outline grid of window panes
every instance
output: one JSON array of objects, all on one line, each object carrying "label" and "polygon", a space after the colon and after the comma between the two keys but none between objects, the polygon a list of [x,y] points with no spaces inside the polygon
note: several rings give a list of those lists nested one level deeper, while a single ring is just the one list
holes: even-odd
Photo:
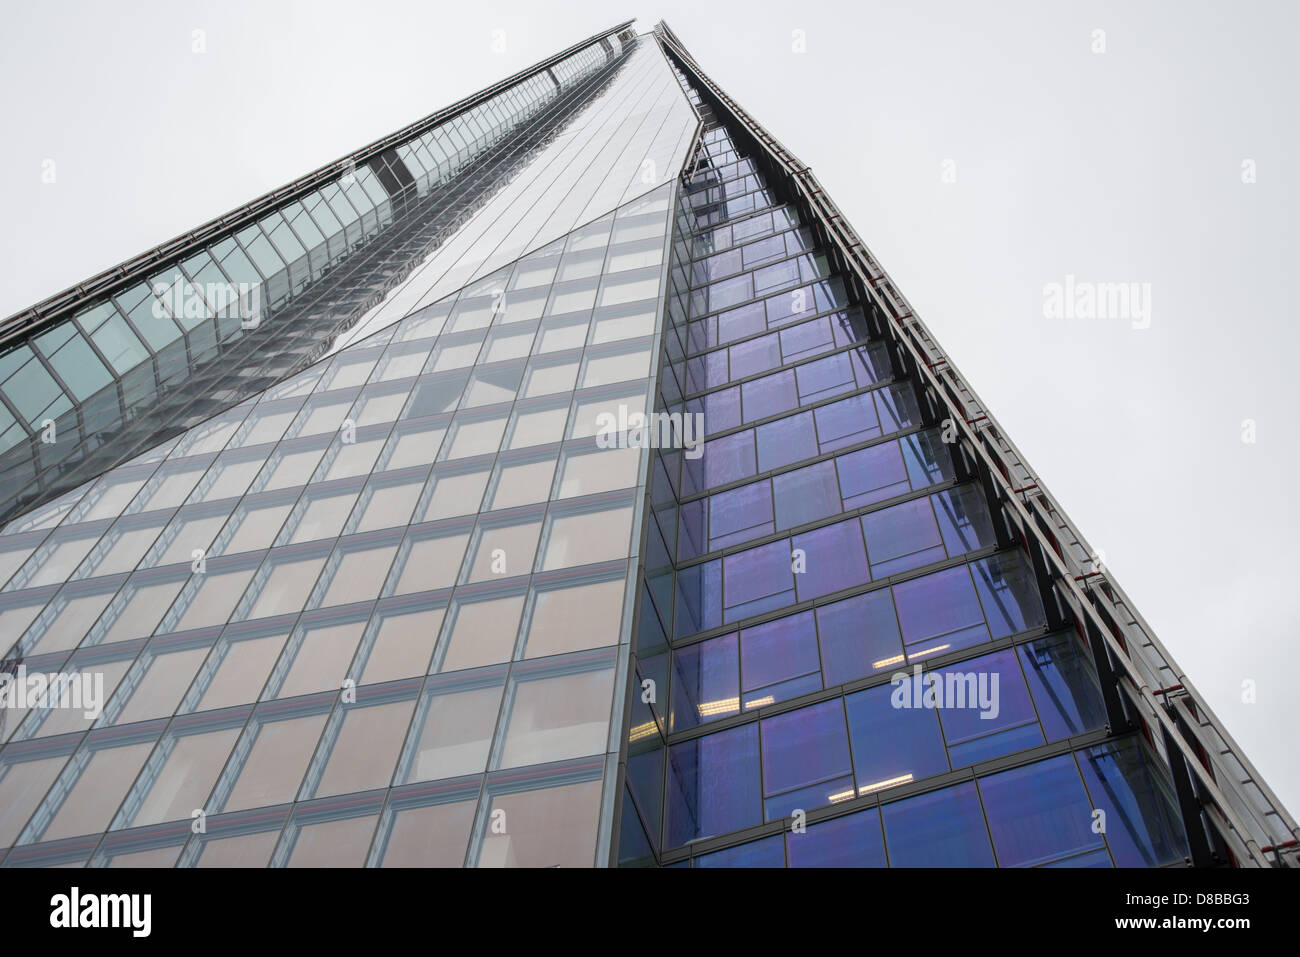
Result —
[{"label": "grid of window panes", "polygon": [[[1099,743],[1070,753],[1070,738],[1101,742],[1105,720],[1095,673],[1073,632],[1051,629],[1032,570],[991,514],[970,466],[923,413],[910,381],[896,377],[891,358],[791,207],[782,204],[720,126],[703,135],[702,155],[685,179],[665,330],[665,366],[656,407],[703,415],[703,454],[657,450],[636,656],[636,678],[655,692],[632,700],[619,859],[729,866],[911,865],[1157,865],[1184,858],[1185,846],[1168,791],[1135,740]],[[963,693],[925,701],[930,679]],[[1105,837],[1094,829],[1093,809],[1111,810]],[[1020,766],[1001,769],[1014,753]]]},{"label": "grid of window panes", "polygon": [[383,327],[574,229],[658,185],[676,181],[698,123],[673,74],[654,44],[642,44],[633,49],[619,67],[617,81],[591,100],[589,106],[515,178],[488,201],[482,211],[428,257],[412,274],[338,339],[338,349]]},{"label": "grid of window panes", "polygon": [[[393,220],[391,198],[370,166],[360,166],[181,263],[130,289],[86,309],[33,341],[0,358],[0,452],[103,388],[218,314],[202,291],[210,284],[263,285],[263,303],[271,308],[325,272]],[[394,150],[401,166],[392,171],[399,182],[414,181],[419,196],[448,181],[471,160],[608,61],[608,54],[596,43],[553,67],[560,86],[545,73],[529,78]],[[186,305],[177,315],[172,306],[178,301]],[[378,161],[392,167],[392,156]]]},{"label": "grid of window panes", "polygon": [[[168,423],[186,428],[304,366],[370,296],[392,282],[394,270],[452,234],[470,214],[540,152],[557,127],[568,123],[595,94],[611,60],[623,63],[625,44],[591,45],[565,61],[562,81],[545,72],[510,86],[475,107],[339,176],[236,232],[231,231],[189,257],[122,291],[93,299],[55,327],[12,348],[0,361],[0,512],[9,517],[37,495],[43,501],[153,445]],[[262,320],[275,314],[276,351],[240,323],[250,312]],[[439,293],[443,296],[467,282],[469,277]],[[202,387],[191,379],[200,370]]]},{"label": "grid of window panes", "polygon": [[672,185],[653,191],[5,527],[0,536],[0,634],[17,638],[5,658],[29,673],[102,676],[106,704],[97,718],[67,707],[0,710],[0,850],[4,865],[593,865],[612,799],[605,790],[619,747],[628,629],[647,453],[598,438],[603,416],[644,412],[650,402]]}]

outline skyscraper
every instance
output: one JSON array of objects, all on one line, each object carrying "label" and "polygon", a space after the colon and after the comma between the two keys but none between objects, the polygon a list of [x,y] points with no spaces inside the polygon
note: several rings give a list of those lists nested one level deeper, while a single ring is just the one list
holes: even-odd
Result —
[{"label": "skyscraper", "polygon": [[808,170],[709,79],[665,24],[640,37],[625,22],[6,321],[0,329],[0,632],[8,649],[0,756],[0,864],[7,866],[613,866],[1028,866],[1295,865],[1297,828]]}]

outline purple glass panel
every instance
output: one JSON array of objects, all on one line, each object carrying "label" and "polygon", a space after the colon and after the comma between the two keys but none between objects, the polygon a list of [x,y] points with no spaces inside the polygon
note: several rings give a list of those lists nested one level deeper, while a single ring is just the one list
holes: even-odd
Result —
[{"label": "purple glass panel", "polygon": [[753,294],[751,277],[748,273],[733,278],[714,283],[709,286],[709,312],[725,309],[751,298]]},{"label": "purple glass panel", "polygon": [[718,317],[710,317],[703,320],[693,321],[689,323],[687,335],[687,344],[689,352],[699,352],[717,344],[716,326]]},{"label": "purple glass panel", "polygon": [[904,640],[907,645],[924,644],[929,648],[944,650],[969,646],[989,639],[989,632],[984,623],[982,610],[967,566],[959,566],[894,586],[893,591]]},{"label": "purple glass panel", "polygon": [[797,576],[796,584],[800,601],[819,596],[864,583],[870,579],[859,523],[853,520],[794,536],[792,549],[804,551],[805,571]]},{"label": "purple glass panel", "polygon": [[899,504],[861,517],[861,521],[871,561],[872,575],[879,578],[922,566],[947,557],[929,497]]},{"label": "purple glass panel", "polygon": [[800,276],[797,259],[792,259],[759,269],[754,272],[754,290],[756,294],[761,295],[770,290],[778,289],[784,286],[800,282]]},{"label": "purple glass panel", "polygon": [[836,477],[835,461],[829,460],[808,467],[777,475],[772,480],[776,504],[776,529],[790,528],[841,512],[841,504]]},{"label": "purple glass panel", "polygon": [[953,478],[955,474],[948,449],[934,432],[922,432],[903,437],[899,441],[907,466],[907,470],[913,487],[918,489]]},{"label": "purple glass panel", "polygon": [[747,827],[762,821],[757,722],[672,746],[669,751],[665,831],[667,847],[677,847],[689,841]]},{"label": "purple glass panel", "polygon": [[691,392],[701,391],[721,385],[728,381],[727,350],[720,350],[687,360],[687,380],[686,391]]},{"label": "purple glass panel", "polygon": [[793,576],[789,543],[784,539],[766,545],[723,558],[726,619],[733,620],[793,602]]},{"label": "purple glass panel", "polygon": [[786,256],[785,236],[774,236],[753,243],[743,247],[744,268],[748,269],[763,262]]},{"label": "purple glass panel", "polygon": [[737,635],[731,634],[676,650],[673,656],[673,674],[670,730],[675,731],[739,712],[739,680]]},{"label": "purple glass panel", "polygon": [[740,425],[740,390],[737,386],[717,392],[709,393],[686,402],[686,408],[689,413],[702,413],[704,418],[703,425],[705,434],[710,435],[725,431]]},{"label": "purple glass panel", "polygon": [[835,460],[845,509],[853,509],[911,491],[904,462],[898,443],[890,442],[849,453]]},{"label": "purple glass panel", "polygon": [[771,327],[793,321],[800,317],[810,317],[818,311],[815,303],[812,287],[801,287],[797,289],[775,295],[765,300],[767,311],[767,325]]},{"label": "purple glass panel", "polygon": [[757,302],[723,313],[717,317],[718,323],[718,344],[725,344],[763,331],[766,327],[763,303]]},{"label": "purple glass panel", "polygon": [[700,856],[694,860],[694,867],[701,868],[780,868],[785,866],[783,841],[780,833],[762,839]]},{"label": "purple glass panel", "polygon": [[919,423],[919,409],[914,395],[909,386],[893,385],[875,392],[876,404],[881,426],[885,433],[897,431]]},{"label": "purple glass panel", "polygon": [[1104,838],[1092,831],[1093,809],[1072,755],[1066,755],[988,776],[980,780],[979,787],[1000,867],[1031,866],[1068,855],[1105,847]]},{"label": "purple glass panel", "polygon": [[691,494],[755,474],[754,434],[752,430],[741,432],[705,443],[701,454],[697,459],[684,458],[684,494]]},{"label": "purple glass panel", "polygon": [[800,404],[809,404],[840,394],[852,391],[857,387],[850,358],[848,353],[839,353],[798,367],[798,390]]},{"label": "purple glass panel", "polygon": [[812,412],[805,412],[768,423],[757,428],[757,440],[759,471],[765,471],[782,467],[804,459],[816,456],[818,452]]},{"label": "purple glass panel", "polygon": [[866,441],[882,434],[875,406],[870,393],[865,393],[815,409],[817,431],[821,451],[825,452]]},{"label": "purple glass panel", "polygon": [[834,348],[835,343],[829,318],[824,317],[783,329],[779,333],[782,353],[787,363],[811,357]]},{"label": "purple glass panel", "polygon": [[741,661],[743,676],[742,690],[748,692],[817,671],[820,667],[813,612],[809,611],[743,630],[741,634]]},{"label": "purple glass panel", "polygon": [[811,825],[802,833],[791,832],[787,836],[788,867],[887,867],[879,810],[872,808],[863,811]]},{"label": "purple glass panel", "polygon": [[704,261],[695,263],[695,284],[701,284],[705,282],[734,274],[742,269],[742,257],[740,249],[736,249],[712,257]]},{"label": "purple glass panel", "polygon": [[[908,676],[897,681],[848,695],[845,700],[859,790],[861,794],[872,793],[950,770],[935,709],[924,707],[921,683]],[[906,698],[900,692],[905,690],[916,692]]]},{"label": "purple glass panel", "polygon": [[827,280],[816,284],[816,303],[818,311],[827,311],[843,308],[849,304],[843,281],[838,277],[833,277]]},{"label": "purple glass panel", "polygon": [[827,687],[857,679],[880,671],[898,667],[904,663],[901,640],[890,590],[884,589],[823,606],[816,611],[824,673],[824,682]]},{"label": "purple glass panel", "polygon": [[705,517],[707,513],[707,499],[700,499],[682,504],[679,515],[679,532],[677,544],[677,556],[679,560],[692,558],[709,550],[705,530]]},{"label": "purple glass panel", "polygon": [[763,372],[781,365],[782,361],[777,334],[773,333],[732,346],[728,351],[730,355],[731,376],[738,379]]},{"label": "purple glass panel", "polygon": [[748,423],[797,408],[799,403],[795,387],[795,375],[793,370],[787,370],[777,374],[746,383],[741,387],[744,413],[744,421]]},{"label": "purple glass panel", "polygon": [[855,348],[848,353],[858,386],[865,387],[888,378],[894,373],[886,350],[881,343],[872,343]]},{"label": "purple glass panel", "polygon": [[721,591],[721,559],[687,567],[678,573],[676,581],[676,609],[674,633],[680,637],[709,629],[722,623]]},{"label": "purple glass panel", "polygon": [[995,863],[974,783],[967,782],[940,791],[917,796],[884,806],[883,819],[891,867],[993,867]]},{"label": "purple glass panel", "polygon": [[946,490],[936,494],[932,498],[940,529],[949,554],[955,555],[995,544],[996,539],[983,494],[977,486],[967,485],[959,488]]},{"label": "purple glass panel", "polygon": [[764,795],[771,795],[810,785],[852,773],[843,705],[839,698],[762,720],[762,744]]},{"label": "purple glass panel", "polygon": [[[937,677],[943,681],[945,691],[939,712],[948,747],[1038,720],[1014,651],[1005,650],[935,671]],[[1043,743],[1040,734],[1037,743]]]},{"label": "purple glass panel", "polygon": [[996,638],[1043,625],[1045,618],[1040,596],[1025,562],[1015,553],[1004,553],[971,563],[971,568],[989,623],[988,631]]},{"label": "purple glass panel", "polygon": [[710,550],[755,538],[773,531],[772,500],[770,482],[765,480],[712,496],[710,503]]}]

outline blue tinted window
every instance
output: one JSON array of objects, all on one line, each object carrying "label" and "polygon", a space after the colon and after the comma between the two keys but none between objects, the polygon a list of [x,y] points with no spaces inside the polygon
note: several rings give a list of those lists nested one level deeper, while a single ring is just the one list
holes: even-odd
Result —
[{"label": "blue tinted window", "polygon": [[741,378],[772,369],[780,365],[782,361],[777,334],[772,334],[732,346],[729,350],[731,374],[731,378]]},{"label": "blue tinted window", "polygon": [[759,707],[821,688],[820,668],[813,613],[809,611],[743,630],[741,634],[741,660],[746,708]]},{"label": "blue tinted window", "polygon": [[692,358],[687,362],[687,391],[694,392],[717,386],[727,381],[728,375],[727,351],[723,350],[709,353],[704,356]]},{"label": "blue tinted window", "polygon": [[749,843],[700,856],[694,860],[694,867],[749,868],[764,868],[785,867],[785,861],[782,835],[777,834]]},{"label": "blue tinted window", "polygon": [[798,600],[813,598],[867,582],[870,578],[867,568],[866,556],[858,522],[851,520],[794,536],[792,542],[793,551],[803,550],[804,569],[797,577]]},{"label": "blue tinted window", "polygon": [[946,447],[930,433],[917,433],[900,439],[900,444],[906,463],[907,472],[915,489],[939,483],[954,476],[949,452]]},{"label": "blue tinted window", "polygon": [[726,602],[726,621],[732,621],[794,602],[793,576],[789,543],[785,540],[779,540],[768,545],[725,557],[723,561]]},{"label": "blue tinted window", "polygon": [[762,536],[773,531],[773,514],[772,495],[769,482],[765,480],[712,496],[709,503],[710,523],[710,550]]},{"label": "blue tinted window", "polygon": [[988,622],[988,631],[996,638],[1042,625],[1045,621],[1040,595],[1024,561],[1014,552],[992,556],[970,564]]},{"label": "blue tinted window", "polygon": [[799,317],[814,314],[817,310],[814,296],[810,287],[804,287],[770,297],[765,301],[769,327],[773,327]]},{"label": "blue tinted window", "polygon": [[947,556],[929,497],[902,503],[861,517],[861,521],[871,560],[872,577],[884,577],[942,560]]},{"label": "blue tinted window", "polygon": [[960,566],[896,585],[893,590],[904,641],[914,654],[936,653],[965,647],[990,640],[988,630],[983,621],[983,613],[966,566]]},{"label": "blue tinted window", "polygon": [[836,479],[836,463],[832,460],[775,476],[772,480],[773,490],[776,500],[776,529],[784,529],[794,527],[832,515],[842,510]]},{"label": "blue tinted window", "polygon": [[992,867],[995,863],[974,783],[967,782],[940,791],[924,794],[886,805],[883,809],[883,821],[891,867]]},{"label": "blue tinted window", "polygon": [[809,404],[854,390],[857,386],[850,353],[839,353],[801,366],[797,369],[798,379],[798,396],[800,404]]},{"label": "blue tinted window", "polygon": [[1092,808],[1072,756],[1068,754],[1031,765],[994,774],[980,779],[979,786],[1000,866],[1030,866],[1103,846],[1101,836],[1092,832]]},{"label": "blue tinted window", "polygon": [[1106,838],[1117,867],[1155,867],[1184,860],[1189,854],[1185,835],[1176,815],[1168,783],[1162,775],[1158,776],[1143,752],[1138,740],[1135,736],[1124,742],[1109,743],[1078,752],[1078,762],[1094,806],[1106,813]]},{"label": "blue tinted window", "polygon": [[813,413],[804,412],[757,427],[757,442],[759,471],[763,472],[782,467],[818,454],[817,437],[813,429]]},{"label": "blue tinted window", "polygon": [[[911,689],[900,683],[891,683],[848,695],[846,701],[848,720],[859,792],[866,794],[949,770],[937,715],[934,709],[924,707],[919,694],[905,700],[900,691]],[[909,677],[906,686],[916,684]]]},{"label": "blue tinted window", "polygon": [[620,862],[630,861],[651,856],[653,854],[648,837],[629,792],[625,790],[625,798],[621,822],[619,852]]},{"label": "blue tinted window", "polygon": [[744,422],[751,422],[794,409],[799,403],[795,388],[795,378],[792,370],[787,370],[775,375],[745,383],[741,388],[744,411]]},{"label": "blue tinted window", "polygon": [[809,826],[803,833],[790,832],[786,836],[788,867],[886,867],[886,858],[879,811],[873,808]]},{"label": "blue tinted window", "polygon": [[698,499],[682,504],[679,511],[679,527],[677,549],[677,557],[684,560],[692,558],[709,550],[708,538],[705,529],[708,499]]},{"label": "blue tinted window", "polygon": [[836,343],[829,319],[822,318],[783,329],[779,332],[781,347],[786,361],[796,361],[803,358],[808,358],[833,348]]},{"label": "blue tinted window", "polygon": [[741,396],[739,387],[733,387],[690,400],[687,404],[687,413],[703,415],[704,429],[705,434],[710,435],[725,431],[741,424]]},{"label": "blue tinted window", "polygon": [[894,432],[919,422],[919,412],[915,397],[909,386],[892,386],[873,392],[882,430],[886,433]]},{"label": "blue tinted window", "polygon": [[684,494],[690,494],[750,476],[755,473],[754,436],[752,429],[705,443],[702,454],[696,459],[684,458]]},{"label": "blue tinted window", "polygon": [[[85,400],[113,380],[112,376],[85,340],[78,334],[55,353],[49,361],[78,400]],[[67,322],[68,331],[75,331],[75,327]]]},{"label": "blue tinted window", "polygon": [[943,693],[939,712],[953,767],[962,766],[1043,744],[1043,736],[1014,652],[1008,649],[935,671],[935,678],[942,683]]},{"label": "blue tinted window", "polygon": [[722,623],[722,600],[721,559],[699,565],[691,566],[680,571],[676,580],[676,590],[677,598],[674,631],[678,637],[715,627]]},{"label": "blue tinted window", "polygon": [[672,746],[669,751],[668,800],[666,819],[666,846],[675,847],[695,839],[719,834],[757,824],[762,820],[757,723],[753,723]]},{"label": "blue tinted window", "polygon": [[837,699],[762,720],[763,773],[766,815],[769,820],[789,814],[797,808],[817,807],[830,803],[833,796],[853,792],[849,776],[852,771],[842,703]]},{"label": "blue tinted window", "polygon": [[727,635],[680,649],[673,654],[672,721],[671,730],[679,730],[710,720],[739,712],[739,676],[736,635]]},{"label": "blue tinted window", "polygon": [[864,393],[814,410],[820,447],[823,452],[845,447],[877,437],[882,434],[875,406],[871,393]]},{"label": "blue tinted window", "polygon": [[939,526],[949,554],[955,555],[996,544],[996,539],[982,493],[976,485],[966,485],[959,488],[946,490],[936,494],[932,499]]},{"label": "blue tinted window", "polygon": [[723,344],[737,340],[762,331],[766,328],[763,303],[758,302],[720,314],[717,318],[718,343]]},{"label": "blue tinted window", "polygon": [[901,641],[890,592],[885,590],[866,594],[821,607],[816,611],[825,683],[828,687],[901,665],[903,661]]},{"label": "blue tinted window", "polygon": [[1106,722],[1095,673],[1090,662],[1079,653],[1070,633],[1049,636],[1023,645],[1018,648],[1024,672],[1048,740],[1055,740],[1104,726]]},{"label": "blue tinted window", "polygon": [[845,509],[854,509],[912,491],[906,467],[898,444],[891,442],[850,453],[835,460]]}]

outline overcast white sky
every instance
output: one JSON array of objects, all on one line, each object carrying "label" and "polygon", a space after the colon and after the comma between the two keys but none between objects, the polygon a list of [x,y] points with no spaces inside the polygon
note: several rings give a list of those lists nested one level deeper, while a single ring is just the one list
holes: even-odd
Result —
[{"label": "overcast white sky", "polygon": [[[10,3],[0,44],[0,214],[0,316],[12,313],[632,15],[643,32],[665,17],[707,72],[815,171],[1228,727],[1293,812],[1300,811],[1298,605],[1290,537],[1300,526],[1296,498],[1299,335],[1288,289],[1300,257],[1296,38],[1300,7],[1286,2],[1134,2],[682,3],[637,8],[598,3],[278,2],[274,0]],[[1077,281],[1150,283],[1150,322],[1045,318],[1043,286]],[[1243,703],[1242,681],[1256,681],[1256,703]],[[492,31],[505,30],[505,52],[492,53]],[[205,30],[206,53],[194,53],[194,30]],[[41,182],[45,160],[54,160],[55,183]],[[1245,160],[1253,161],[1257,182],[1242,183]],[[1242,441],[1245,419],[1255,421],[1255,442]]]}]

